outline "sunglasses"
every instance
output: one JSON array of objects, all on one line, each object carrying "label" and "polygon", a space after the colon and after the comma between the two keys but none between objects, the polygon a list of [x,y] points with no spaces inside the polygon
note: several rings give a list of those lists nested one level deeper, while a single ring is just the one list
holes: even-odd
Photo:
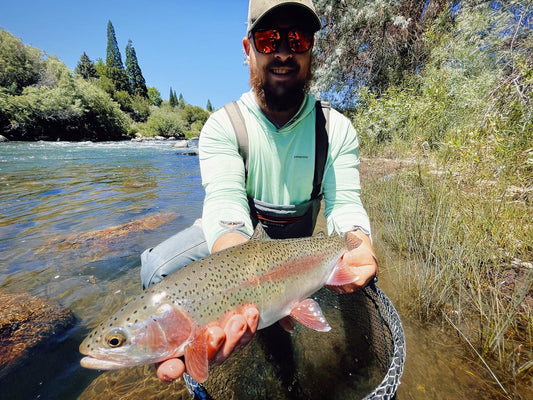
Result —
[{"label": "sunglasses", "polygon": [[251,33],[257,51],[264,54],[270,54],[277,51],[280,48],[283,38],[285,38],[291,51],[294,53],[305,53],[312,47],[314,40],[314,35],[311,33],[298,28],[292,28],[290,29],[272,29],[255,31]]}]

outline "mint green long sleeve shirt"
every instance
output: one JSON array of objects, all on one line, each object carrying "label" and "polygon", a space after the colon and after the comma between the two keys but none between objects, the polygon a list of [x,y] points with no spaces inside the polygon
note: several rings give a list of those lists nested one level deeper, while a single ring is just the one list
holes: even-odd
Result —
[{"label": "mint green long sleeve shirt", "polygon": [[[313,179],[315,158],[315,98],[311,95],[307,96],[294,118],[281,128],[274,126],[261,111],[255,100],[254,93],[250,91],[242,95],[237,103],[244,117],[249,139],[248,175],[246,180],[243,160],[239,154],[237,140],[230,120],[225,110],[221,109],[212,114],[202,129],[199,145],[201,176],[205,194],[202,222],[207,242],[210,250],[218,237],[226,232],[236,230],[249,237],[254,233],[249,213],[247,196],[269,203],[281,205],[298,204],[310,199]],[[370,223],[360,198],[359,159],[359,144],[355,130],[347,118],[333,109],[330,112],[328,133],[329,147],[322,185],[325,202],[325,215],[329,234],[335,232],[342,234],[359,227],[370,233]]]}]

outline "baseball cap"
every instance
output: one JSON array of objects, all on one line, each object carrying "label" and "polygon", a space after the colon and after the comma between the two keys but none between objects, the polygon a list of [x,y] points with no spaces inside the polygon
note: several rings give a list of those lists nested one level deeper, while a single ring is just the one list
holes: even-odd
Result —
[{"label": "baseball cap", "polygon": [[273,10],[283,6],[296,6],[302,8],[302,11],[307,12],[312,29],[316,32],[321,29],[322,25],[314,6],[311,0],[295,0],[291,1],[281,0],[249,0],[248,19],[248,25],[247,34],[250,33],[263,17]]}]

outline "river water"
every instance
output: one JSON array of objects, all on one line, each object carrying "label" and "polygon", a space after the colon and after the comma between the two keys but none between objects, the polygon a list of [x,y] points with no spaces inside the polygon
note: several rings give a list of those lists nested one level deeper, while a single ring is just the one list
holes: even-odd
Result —
[{"label": "river water", "polygon": [[140,291],[139,269],[140,263],[139,254],[146,248],[155,245],[190,224],[201,215],[201,206],[204,194],[200,179],[198,157],[187,155],[188,151],[172,147],[172,142],[55,143],[47,142],[24,143],[12,142],[0,144],[0,291],[6,293],[27,293],[52,300],[73,311],[77,319],[75,327],[45,349],[38,352],[16,376],[21,379],[3,379],[0,398],[27,399],[74,399],[99,374],[79,367],[78,345],[91,326],[110,313],[129,296]]},{"label": "river water", "polygon": [[[78,346],[89,330],[114,311],[129,297],[140,292],[139,266],[141,252],[189,225],[201,215],[201,206],[204,194],[200,181],[198,158],[181,149],[172,147],[172,142],[54,143],[47,142],[25,143],[12,142],[0,144],[0,293],[27,293],[54,301],[75,314],[76,321],[73,327],[34,353],[15,373],[1,380],[1,399],[76,399],[89,388],[100,394],[99,385],[117,378],[112,374],[100,381],[95,381],[102,373],[80,368]],[[421,328],[405,319],[404,323],[407,341],[407,363],[399,394],[400,399],[500,398],[491,395],[478,367],[461,352],[457,344],[440,337],[441,330]],[[382,263],[382,279],[386,293],[394,299],[395,286],[387,283],[387,263],[393,264],[392,256],[378,246]],[[135,383],[129,382],[122,390],[132,392]],[[147,385],[162,385],[156,379]],[[84,398],[92,398],[90,391]]]}]

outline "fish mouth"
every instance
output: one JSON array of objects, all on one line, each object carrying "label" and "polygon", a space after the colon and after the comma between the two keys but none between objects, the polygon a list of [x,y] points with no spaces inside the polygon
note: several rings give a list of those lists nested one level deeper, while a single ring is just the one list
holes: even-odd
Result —
[{"label": "fish mouth", "polygon": [[122,363],[116,362],[117,361],[105,360],[96,358],[89,356],[85,356],[80,361],[80,365],[85,368],[103,370],[111,370],[124,368],[126,366]]}]

